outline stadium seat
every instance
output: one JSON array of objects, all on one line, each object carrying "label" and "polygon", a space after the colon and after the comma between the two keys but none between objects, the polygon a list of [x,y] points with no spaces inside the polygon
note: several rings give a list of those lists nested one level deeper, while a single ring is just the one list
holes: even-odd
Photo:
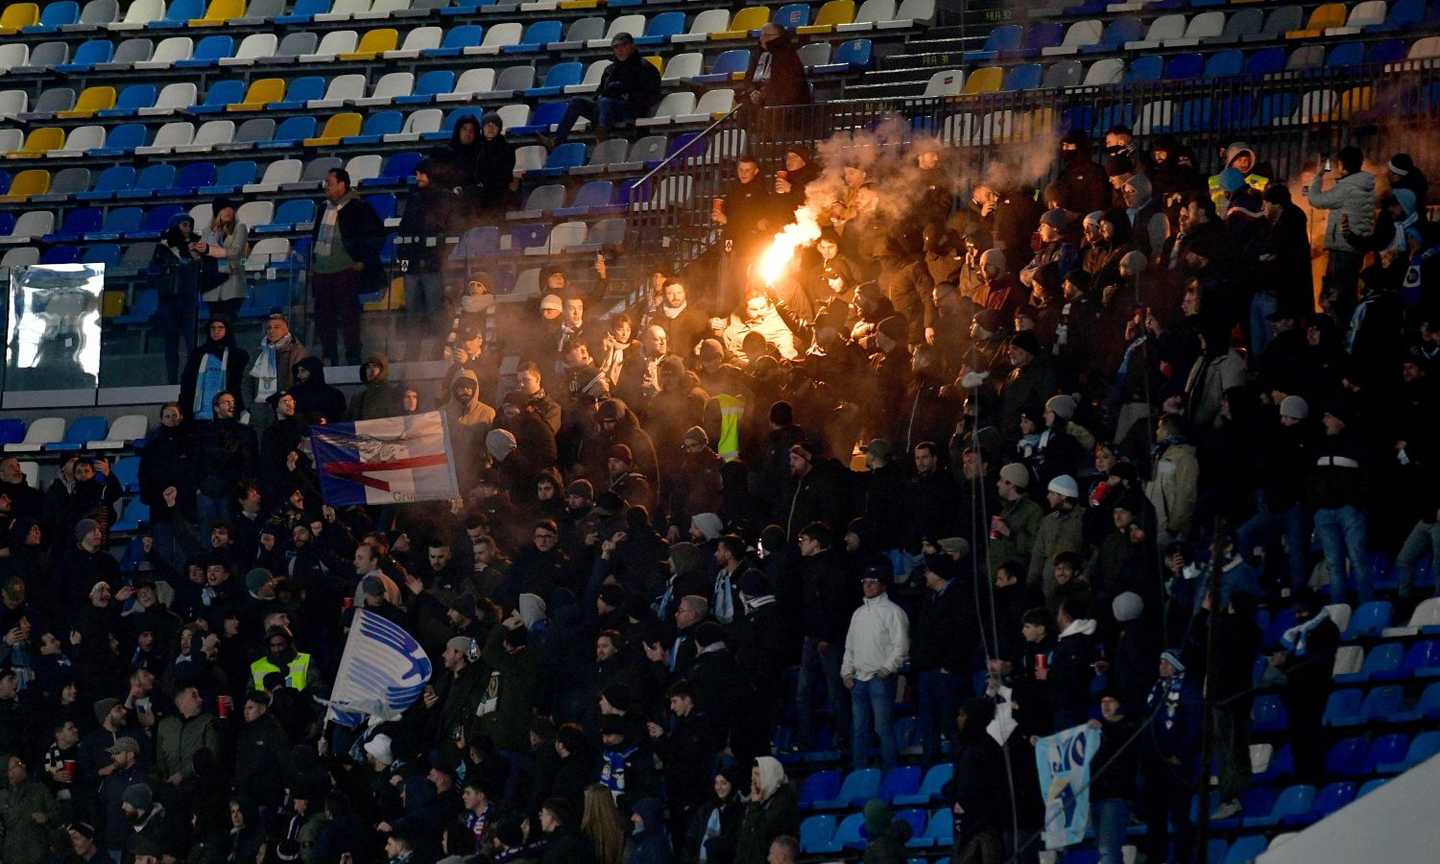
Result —
[{"label": "stadium seat", "polygon": [[34,453],[39,452],[48,446],[64,441],[65,423],[63,419],[58,417],[42,417],[31,421],[21,441],[16,443],[8,443],[4,445],[4,453]]},{"label": "stadium seat", "polygon": [[838,793],[833,798],[817,800],[814,805],[820,809],[844,809],[859,806],[870,799],[878,796],[882,780],[882,772],[878,769],[861,769],[849,773],[845,778]]},{"label": "stadium seat", "polygon": [[[1268,814],[1244,817],[1242,823],[1246,828],[1273,827],[1281,824],[1288,818],[1308,813],[1313,805],[1316,791],[1314,787],[1309,785],[1296,785],[1287,788],[1278,795],[1274,806]],[[1263,838],[1261,848],[1264,849]]]},{"label": "stadium seat", "polygon": [[830,850],[830,844],[836,828],[836,818],[831,815],[816,815],[805,818],[800,824],[798,837],[800,850],[803,854],[811,855],[824,853]]},{"label": "stadium seat", "polygon": [[1392,762],[1377,763],[1375,767],[1376,774],[1398,774],[1440,753],[1440,731],[1427,731],[1419,734],[1411,742],[1408,750],[1402,759]]},{"label": "stadium seat", "polygon": [[500,52],[505,54],[532,53],[546,50],[549,44],[560,41],[563,31],[563,22],[556,20],[545,20],[530,23],[525,29],[520,39],[514,43],[503,47]]},{"label": "stadium seat", "polygon": [[112,532],[116,534],[125,534],[134,532],[144,525],[149,523],[150,516],[148,506],[137,496],[122,499],[124,503],[123,511],[119,519],[112,527]]},{"label": "stadium seat", "polygon": [[1252,705],[1252,727],[1254,731],[1262,733],[1284,732],[1289,726],[1288,716],[1284,703],[1279,696],[1271,694],[1263,694],[1256,697]]},{"label": "stadium seat", "polygon": [[143,214],[142,208],[134,206],[111,207],[106,213],[103,224],[98,232],[92,232],[88,238],[94,241],[112,241],[122,239],[126,236],[140,230]]},{"label": "stadium seat", "polygon": [[[748,6],[735,12],[727,27],[718,31],[709,34],[709,38],[713,40],[728,40],[749,38],[750,32],[758,29],[770,20],[771,14],[769,9],[764,6]],[[891,9],[893,9],[893,0],[889,0]],[[873,0],[866,0],[867,7]]]},{"label": "stadium seat", "polygon": [[1353,688],[1333,691],[1328,698],[1322,721],[1325,726],[1334,727],[1358,726],[1363,720],[1361,713],[1363,698],[1363,690]]},{"label": "stadium seat", "polygon": [[130,189],[134,184],[137,174],[134,168],[128,165],[112,165],[100,173],[90,190],[78,193],[76,197],[80,200],[106,200],[113,197],[118,193]]},{"label": "stadium seat", "polygon": [[1347,642],[1368,638],[1378,637],[1389,624],[1393,610],[1392,604],[1388,601],[1371,601],[1361,605],[1354,613],[1348,625],[1344,630],[1343,640]]},{"label": "stadium seat", "polygon": [[45,236],[44,243],[72,243],[80,240],[88,234],[100,230],[103,220],[103,213],[98,207],[74,207],[65,211],[59,230]]},{"label": "stadium seat", "polygon": [[878,792],[876,796],[888,802],[893,802],[898,796],[915,794],[919,787],[922,777],[921,767],[917,766],[898,766],[885,772]]},{"label": "stadium seat", "polygon": [[707,9],[700,12],[694,16],[687,32],[682,34],[677,34],[671,37],[671,43],[682,44],[696,42],[703,42],[710,38],[711,34],[724,31],[729,24],[731,14],[725,9]]},{"label": "stadium seat", "polygon": [[1238,838],[1228,847],[1225,857],[1217,864],[1252,864],[1257,857],[1267,849],[1269,842],[1266,837],[1259,835],[1252,835]]},{"label": "stadium seat", "polygon": [[13,203],[18,203],[26,201],[32,196],[45,194],[49,191],[51,180],[50,172],[45,169],[29,169],[18,172],[11,180],[7,193],[0,197],[0,202]]},{"label": "stadium seat", "polygon": [[801,810],[813,809],[817,801],[833,799],[839,792],[842,779],[840,770],[828,769],[811,773],[802,782],[799,789],[797,799]]}]

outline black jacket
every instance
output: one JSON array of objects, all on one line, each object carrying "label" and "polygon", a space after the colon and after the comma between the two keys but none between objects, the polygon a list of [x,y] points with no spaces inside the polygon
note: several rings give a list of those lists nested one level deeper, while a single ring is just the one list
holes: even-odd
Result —
[{"label": "black jacket", "polygon": [[296,368],[306,368],[310,376],[306,382],[295,384],[289,391],[296,401],[298,414],[309,417],[317,415],[324,416],[329,423],[343,421],[346,417],[346,401],[343,392],[327,383],[322,359],[312,355],[297,361]]},{"label": "black jacket", "polygon": [[[387,233],[383,223],[378,214],[368,202],[356,195],[341,206],[337,220],[340,239],[348,256],[363,267],[364,291],[369,294],[384,288],[385,273],[380,255]],[[323,222],[324,210],[316,219],[315,229],[312,236],[312,243],[317,240]]]},{"label": "black jacket", "polygon": [[626,61],[614,62],[604,71],[597,93],[604,98],[616,99],[629,103],[647,115],[660,100],[660,74],[652,64],[645,60],[636,51]]},{"label": "black jacket", "polygon": [[444,259],[444,254],[448,249],[443,238],[460,230],[454,223],[460,200],[452,189],[434,183],[424,188],[417,187],[411,190],[405,202],[398,233],[396,255],[406,262],[405,272],[411,274],[440,272]]},{"label": "black jacket", "polygon": [[[226,338],[218,343],[207,336],[205,342],[192,350],[181,374],[180,383],[179,403],[184,417],[191,420],[196,414],[194,403],[197,379],[201,364],[210,353],[225,360],[225,378],[224,389],[235,397],[237,413],[244,409],[242,386],[245,373],[249,366],[250,354],[237,346],[233,337],[227,332]],[[211,406],[202,406],[207,409]]]},{"label": "black jacket", "polygon": [[209,497],[229,499],[234,493],[236,484],[243,479],[258,478],[258,450],[253,430],[234,419],[203,422],[196,425],[193,468],[195,488]]},{"label": "black jacket", "polygon": [[966,621],[967,588],[959,577],[951,580],[941,592],[927,591],[922,601],[912,640],[911,664],[918,671],[934,671],[942,669],[964,676],[969,670],[968,642],[959,636],[970,631],[973,621]]}]

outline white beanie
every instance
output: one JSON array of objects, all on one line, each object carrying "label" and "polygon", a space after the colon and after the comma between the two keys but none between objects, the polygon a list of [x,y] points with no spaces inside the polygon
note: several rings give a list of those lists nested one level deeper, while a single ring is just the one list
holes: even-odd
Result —
[{"label": "white beanie", "polygon": [[1077,408],[1077,403],[1074,397],[1067,394],[1058,394],[1050,398],[1045,404],[1045,408],[1063,419],[1068,420],[1072,418]]},{"label": "white beanie", "polygon": [[1112,602],[1112,611],[1116,622],[1124,623],[1138,619],[1144,612],[1144,602],[1142,597],[1136,593],[1127,591],[1116,596]]},{"label": "white beanie", "polygon": [[390,736],[382,733],[377,735],[363,745],[363,750],[378,762],[384,765],[393,764],[394,760],[391,746],[392,742]]},{"label": "white beanie", "polygon": [[1008,463],[1000,469],[999,476],[1018,488],[1023,489],[1028,487],[1030,480],[1029,470],[1022,463]]},{"label": "white beanie", "polygon": [[1075,499],[1079,497],[1079,493],[1078,486],[1074,478],[1069,475],[1060,475],[1053,479],[1047,487],[1047,491],[1055,493],[1071,499]]},{"label": "white beanie", "polygon": [[1309,405],[1300,395],[1289,395],[1282,400],[1279,407],[1279,413],[1281,417],[1299,420],[1307,419],[1309,415]]},{"label": "white beanie", "polygon": [[492,429],[487,433],[485,441],[486,450],[493,460],[504,461],[518,446],[515,436],[507,430],[501,429]]},{"label": "white beanie", "polygon": [[692,515],[691,525],[707,540],[713,540],[719,537],[723,530],[723,522],[720,516],[712,512],[706,512]]}]

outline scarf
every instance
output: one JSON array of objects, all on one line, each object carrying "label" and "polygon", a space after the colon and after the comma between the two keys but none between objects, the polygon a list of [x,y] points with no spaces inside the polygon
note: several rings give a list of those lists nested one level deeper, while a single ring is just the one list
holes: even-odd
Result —
[{"label": "scarf", "polygon": [[1179,711],[1184,681],[1184,669],[1180,667],[1170,679],[1158,679],[1152,689],[1147,700],[1147,706],[1153,713],[1163,702],[1163,712],[1160,721],[1166,731],[1173,731]]},{"label": "scarf", "polygon": [[731,574],[722,570],[716,579],[713,593],[714,599],[712,607],[714,617],[722,624],[730,624],[734,618],[734,605],[731,587]]},{"label": "scarf", "polygon": [[228,347],[218,356],[207,351],[197,371],[195,394],[192,406],[192,414],[196,419],[213,420],[213,398],[224,389],[228,359]]},{"label": "scarf", "polygon": [[327,201],[314,246],[314,255],[322,257],[327,257],[332,253],[334,244],[338,235],[338,213],[354,196],[354,192],[349,192],[337,201]]},{"label": "scarf", "polygon": [[688,303],[678,307],[673,308],[666,306],[662,306],[661,311],[665,318],[669,320],[675,320],[683,313],[688,306]]},{"label": "scarf", "polygon": [[292,335],[288,333],[276,343],[272,343],[262,335],[259,352],[250,372],[251,376],[257,379],[257,389],[256,402],[263,402],[278,391],[278,365],[277,354],[281,348],[288,347],[292,340]]},{"label": "scarf", "polygon": [[1307,649],[1307,640],[1308,634],[1323,623],[1330,620],[1330,611],[1327,606],[1309,620],[1286,630],[1282,635],[1282,642],[1293,647],[1297,656],[1304,656]]}]

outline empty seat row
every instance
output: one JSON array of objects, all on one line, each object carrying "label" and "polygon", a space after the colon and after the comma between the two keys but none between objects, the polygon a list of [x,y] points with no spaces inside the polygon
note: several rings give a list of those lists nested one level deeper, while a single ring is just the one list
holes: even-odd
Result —
[{"label": "empty seat row", "polygon": [[148,430],[148,419],[143,415],[124,415],[111,424],[103,416],[78,416],[67,425],[63,418],[55,417],[36,418],[27,425],[23,420],[12,418],[0,419],[0,443],[5,453],[31,453],[64,451],[118,449],[144,438]]}]

